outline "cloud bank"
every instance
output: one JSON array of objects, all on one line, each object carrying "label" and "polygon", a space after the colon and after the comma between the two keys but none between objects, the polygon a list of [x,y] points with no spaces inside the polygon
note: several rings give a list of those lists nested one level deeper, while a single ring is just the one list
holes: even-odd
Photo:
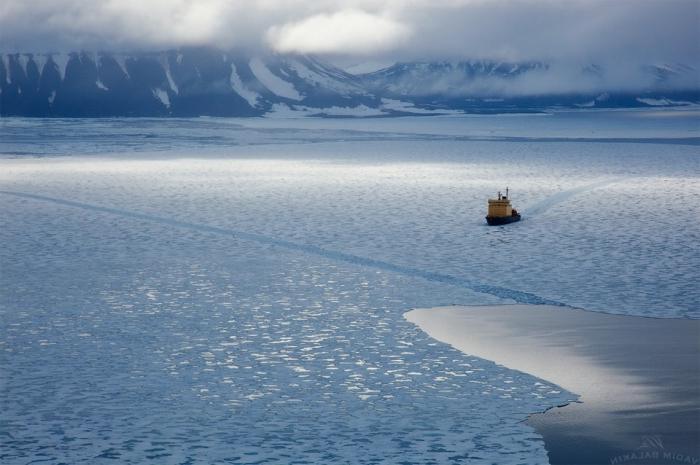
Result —
[{"label": "cloud bank", "polygon": [[361,10],[350,9],[331,14],[320,14],[311,16],[300,21],[287,23],[281,26],[271,26],[267,32],[267,38],[270,45],[279,52],[288,52],[322,54],[327,53],[336,54],[340,53],[353,54],[371,54],[396,47],[402,40],[407,40],[410,36],[410,30],[408,26],[389,18],[370,14]]},{"label": "cloud bank", "polygon": [[700,3],[696,0],[456,0],[257,0],[3,0],[0,4],[0,47],[1,51],[138,50],[157,50],[197,45],[318,54],[342,58],[386,60],[481,58],[512,61],[532,60],[585,63],[644,64],[665,62],[695,64],[700,60]]}]

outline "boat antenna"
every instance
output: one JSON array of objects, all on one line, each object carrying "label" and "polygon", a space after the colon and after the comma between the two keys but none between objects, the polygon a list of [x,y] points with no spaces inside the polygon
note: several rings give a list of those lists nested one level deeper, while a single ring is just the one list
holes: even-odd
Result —
[{"label": "boat antenna", "polygon": [[506,191],[506,198],[509,198],[509,189],[507,186]]}]

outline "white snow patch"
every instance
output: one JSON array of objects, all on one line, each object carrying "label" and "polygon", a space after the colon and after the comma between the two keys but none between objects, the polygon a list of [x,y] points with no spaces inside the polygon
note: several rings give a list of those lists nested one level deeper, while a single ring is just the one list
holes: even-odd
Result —
[{"label": "white snow patch", "polygon": [[417,107],[412,103],[394,99],[382,98],[381,101],[382,103],[381,108],[384,110],[390,110],[403,112],[417,114],[434,114],[438,115],[449,114],[462,114],[463,112],[459,110],[445,109],[426,109]]},{"label": "white snow patch", "polygon": [[679,70],[677,66],[675,66],[668,64],[658,64],[654,65],[657,69],[665,71],[671,73],[678,74]]},{"label": "white snow patch", "polygon": [[339,107],[337,106],[321,108],[303,107],[312,114],[322,114],[332,116],[351,116],[358,117],[377,116],[385,114],[381,109],[373,108],[363,105],[359,105],[354,107]]},{"label": "white snow patch", "polygon": [[53,104],[54,101],[56,96],[56,90],[52,91],[48,98],[48,102],[51,104]]},{"label": "white snow patch", "polygon": [[270,118],[296,118],[302,116],[306,116],[305,112],[297,110],[296,107],[292,108],[284,103],[277,103],[272,105],[271,109],[267,112],[266,112],[264,116]]},{"label": "white snow patch", "polygon": [[98,79],[96,82],[97,87],[103,90],[109,90],[108,87],[106,87],[102,81]]},{"label": "white snow patch", "polygon": [[591,100],[591,101],[579,104],[575,104],[576,107],[583,108],[590,108],[595,106],[596,102],[596,100]]},{"label": "white snow patch", "polygon": [[358,63],[343,67],[344,71],[356,75],[364,74],[373,72],[388,68],[395,64],[395,61],[370,61],[368,62],[364,62]]},{"label": "white snow patch", "polygon": [[303,96],[296,90],[292,84],[282,79],[270,71],[258,57],[251,59],[249,64],[252,71],[258,80],[268,89],[273,93],[279,96],[298,101],[302,100]]},{"label": "white snow patch", "polygon": [[128,80],[130,77],[130,75],[127,69],[126,62],[126,58],[128,57],[121,55],[114,55],[113,57],[120,67],[127,78]]},{"label": "white snow patch", "polygon": [[48,55],[44,54],[34,54],[33,57],[34,62],[40,75],[44,74],[43,73],[44,68],[48,59]]},{"label": "white snow patch", "polygon": [[366,93],[355,86],[349,85],[339,80],[311,69],[301,62],[297,60],[292,59],[288,63],[292,70],[301,78],[312,83],[317,84],[326,89],[332,90],[342,95],[346,96],[355,93]]},{"label": "white snow patch", "polygon": [[174,80],[172,76],[169,61],[167,55],[161,55],[159,59],[161,65],[164,71],[169,84],[170,88],[175,94],[179,94],[179,89]]},{"label": "white snow patch", "polygon": [[99,56],[97,52],[83,52],[83,56],[88,58],[88,59],[92,60],[96,67],[100,66],[99,65]]},{"label": "white snow patch", "polygon": [[9,62],[9,55],[5,53],[2,57],[4,67],[6,74],[6,83],[11,83],[11,78]]},{"label": "white snow patch", "polygon": [[260,95],[246,87],[241,80],[238,74],[234,63],[231,63],[231,68],[230,83],[233,90],[239,95],[246,100],[251,107],[256,107]]},{"label": "white snow patch", "polygon": [[300,105],[289,106],[282,103],[272,105],[271,110],[266,113],[264,117],[273,118],[295,118],[319,115],[336,116],[366,117],[373,116],[378,116],[386,114],[382,110],[369,107],[365,105],[361,105],[353,107],[338,107],[338,106],[319,108]]},{"label": "white snow patch", "polygon": [[637,98],[636,100],[641,103],[652,106],[681,106],[692,105],[692,102],[684,101],[677,101],[664,98],[663,99],[645,98]]},{"label": "white snow patch", "polygon": [[611,96],[607,93],[603,93],[599,95],[593,100],[580,104],[575,104],[576,107],[583,108],[588,108],[595,107],[598,101],[599,102],[603,102],[607,101],[610,97]]},{"label": "white snow patch", "polygon": [[56,66],[60,77],[62,81],[65,79],[65,75],[68,61],[70,60],[70,56],[66,54],[52,54],[51,56],[52,60]]},{"label": "white snow patch", "polygon": [[491,76],[495,74],[499,69],[502,64],[503,63],[499,62],[492,66],[488,73],[489,76]]},{"label": "white snow patch", "polygon": [[162,89],[158,88],[152,90],[154,97],[155,97],[161,101],[166,108],[170,108],[170,102],[169,97],[166,91]]},{"label": "white snow patch", "polygon": [[25,54],[19,54],[18,57],[18,61],[20,66],[23,71],[25,76],[27,75],[27,67],[29,59],[29,55]]}]

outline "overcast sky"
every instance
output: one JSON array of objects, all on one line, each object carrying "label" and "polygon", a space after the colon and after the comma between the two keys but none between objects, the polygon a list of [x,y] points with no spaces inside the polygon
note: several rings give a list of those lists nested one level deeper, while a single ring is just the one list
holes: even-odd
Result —
[{"label": "overcast sky", "polygon": [[460,58],[484,58],[504,60],[533,60],[609,63],[676,63],[697,64],[700,59],[700,0],[299,0],[1,0],[0,5],[0,47],[3,51],[138,50],[157,50],[192,45],[212,45],[226,49],[237,47],[320,54],[334,59],[363,60],[390,60]]}]

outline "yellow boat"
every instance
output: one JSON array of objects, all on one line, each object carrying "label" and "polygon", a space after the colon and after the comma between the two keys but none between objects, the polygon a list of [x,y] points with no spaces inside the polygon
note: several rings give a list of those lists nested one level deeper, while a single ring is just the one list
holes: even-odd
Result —
[{"label": "yellow boat", "polygon": [[503,225],[518,221],[521,219],[521,215],[512,207],[509,196],[509,189],[506,187],[506,194],[503,196],[499,190],[497,199],[488,199],[488,212],[486,219],[488,225]]}]

